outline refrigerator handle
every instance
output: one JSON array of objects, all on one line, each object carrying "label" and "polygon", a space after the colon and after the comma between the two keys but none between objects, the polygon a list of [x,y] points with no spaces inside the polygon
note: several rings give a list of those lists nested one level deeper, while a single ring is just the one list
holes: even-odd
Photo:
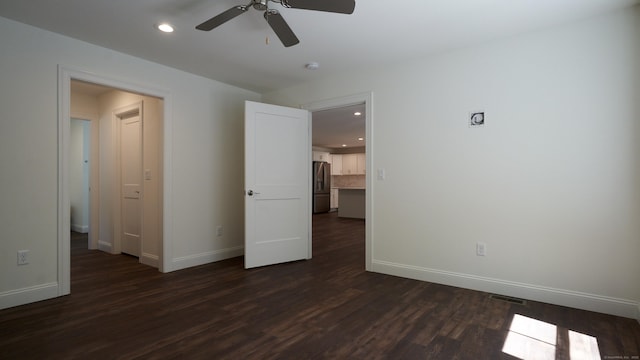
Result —
[{"label": "refrigerator handle", "polygon": [[327,166],[323,167],[323,189],[326,191],[330,190],[328,188],[330,184],[330,176],[329,171],[325,171],[327,170]]},{"label": "refrigerator handle", "polygon": [[323,163],[319,163],[318,165],[318,169],[316,175],[316,190],[320,190],[324,189],[324,170]]}]

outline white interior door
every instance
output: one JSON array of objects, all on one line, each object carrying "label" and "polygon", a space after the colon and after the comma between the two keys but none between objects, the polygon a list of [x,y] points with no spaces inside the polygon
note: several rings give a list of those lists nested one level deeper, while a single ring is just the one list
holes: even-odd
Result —
[{"label": "white interior door", "polygon": [[142,141],[141,137],[142,131],[142,122],[138,113],[132,116],[121,119],[121,183],[121,192],[122,196],[121,203],[121,252],[139,257],[140,253],[141,231],[141,180],[142,158]]},{"label": "white interior door", "polygon": [[311,114],[306,110],[289,108],[247,101],[245,105],[245,268],[249,268],[285,262],[311,258],[311,217],[310,198],[311,176]]}]

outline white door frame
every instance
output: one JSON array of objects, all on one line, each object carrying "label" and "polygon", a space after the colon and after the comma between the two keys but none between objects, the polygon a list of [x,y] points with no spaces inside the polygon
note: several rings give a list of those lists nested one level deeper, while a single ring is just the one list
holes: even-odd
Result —
[{"label": "white door frame", "polygon": [[366,170],[365,179],[366,183],[365,228],[365,270],[371,271],[373,250],[373,202],[373,194],[375,190],[372,179],[373,147],[373,92],[366,92],[308,103],[301,106],[301,108],[306,109],[312,112],[337,108],[364,103],[365,105],[365,128],[366,162]]},{"label": "white door frame", "polygon": [[172,224],[170,220],[172,216],[172,166],[171,162],[172,142],[172,135],[170,130],[172,126],[172,99],[168,91],[136,84],[59,65],[58,70],[58,202],[57,216],[58,230],[57,236],[58,252],[57,272],[58,296],[70,294],[70,214],[69,185],[69,154],[70,132],[70,101],[71,97],[70,84],[72,79],[88,82],[132,92],[144,94],[163,99],[163,113],[162,132],[163,154],[162,158],[163,166],[163,224],[162,235],[163,243],[161,249],[159,265],[159,271],[164,272],[172,271]]}]

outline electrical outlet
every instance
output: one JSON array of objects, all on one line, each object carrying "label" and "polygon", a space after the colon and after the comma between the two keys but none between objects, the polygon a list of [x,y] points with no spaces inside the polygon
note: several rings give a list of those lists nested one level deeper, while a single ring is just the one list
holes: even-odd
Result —
[{"label": "electrical outlet", "polygon": [[223,235],[223,227],[219,225],[218,227],[217,225],[216,231],[216,235],[219,237]]},{"label": "electrical outlet", "polygon": [[24,265],[28,264],[28,255],[29,251],[27,250],[19,250],[17,254],[17,264],[20,265]]},{"label": "electrical outlet", "polygon": [[476,252],[477,256],[486,256],[486,243],[481,242],[477,242],[476,247]]}]

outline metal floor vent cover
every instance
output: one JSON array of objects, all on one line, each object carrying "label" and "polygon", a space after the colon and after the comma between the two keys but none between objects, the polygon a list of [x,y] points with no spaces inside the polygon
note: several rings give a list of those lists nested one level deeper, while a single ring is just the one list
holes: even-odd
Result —
[{"label": "metal floor vent cover", "polygon": [[521,305],[526,305],[526,300],[507,296],[495,294],[490,294],[490,298],[508,302],[511,303]]}]

